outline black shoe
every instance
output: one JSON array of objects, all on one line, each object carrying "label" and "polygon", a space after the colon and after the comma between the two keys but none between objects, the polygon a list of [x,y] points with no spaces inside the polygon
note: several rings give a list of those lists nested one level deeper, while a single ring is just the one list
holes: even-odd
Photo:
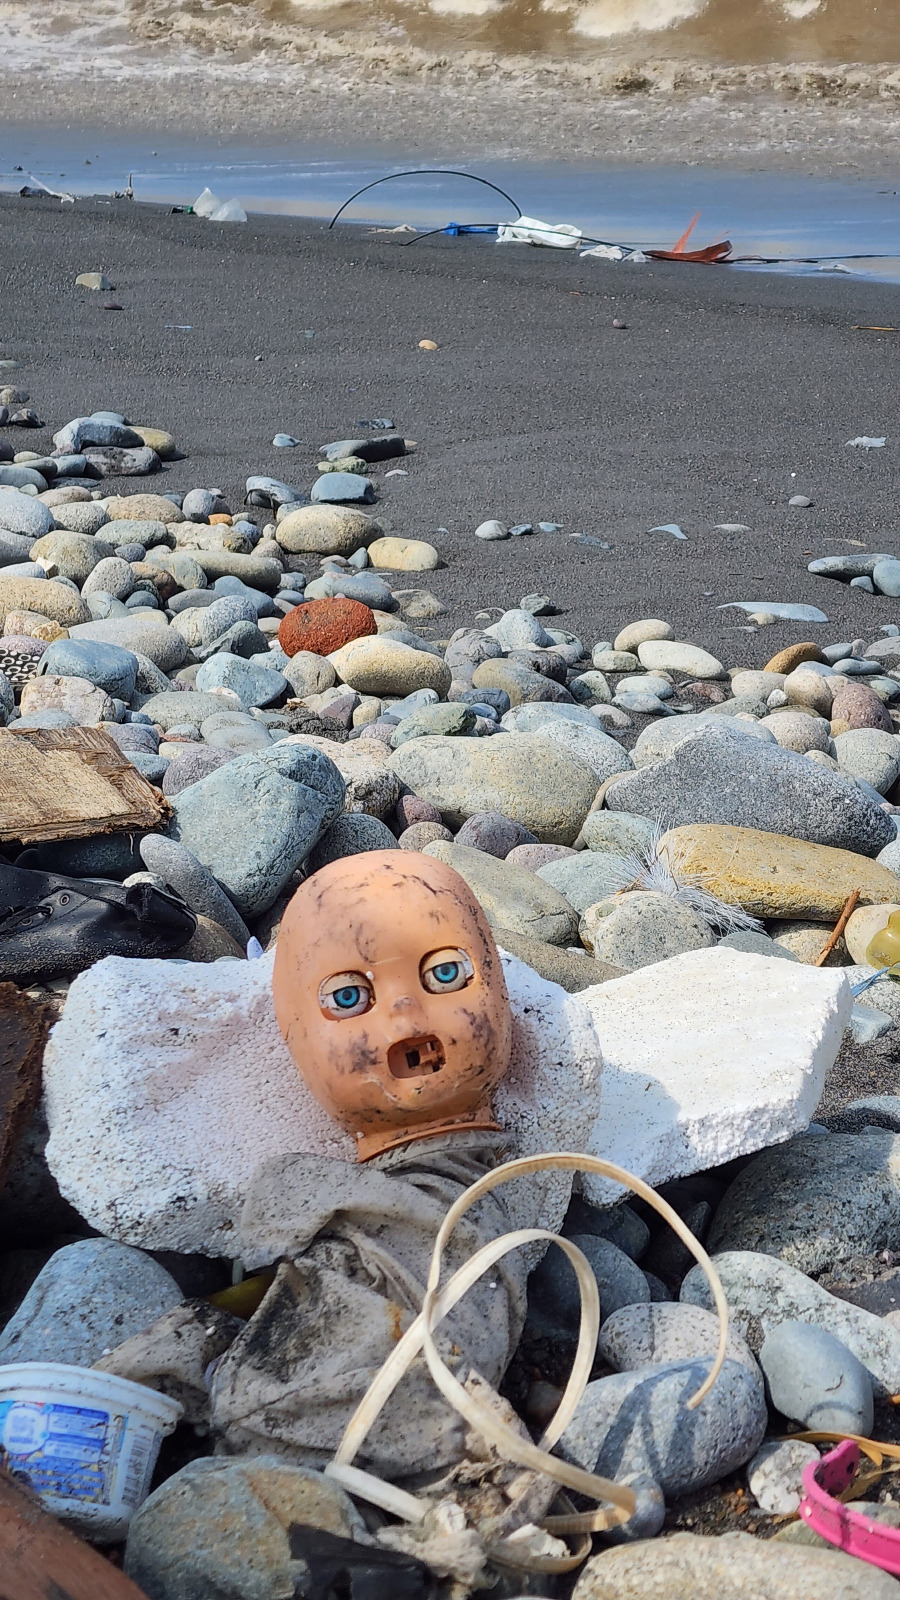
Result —
[{"label": "black shoe", "polygon": [[197,927],[197,918],[178,894],[142,882],[127,888],[112,882],[64,877],[0,864],[0,979],[44,978],[80,973],[105,956],[156,957],[169,956],[187,944]]}]

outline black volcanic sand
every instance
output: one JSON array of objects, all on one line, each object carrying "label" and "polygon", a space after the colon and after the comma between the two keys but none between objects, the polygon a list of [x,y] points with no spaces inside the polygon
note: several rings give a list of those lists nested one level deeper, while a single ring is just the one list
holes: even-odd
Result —
[{"label": "black volcanic sand", "polygon": [[[48,431],[3,430],[16,449],[43,449],[68,418],[102,408],[123,410],[132,420],[172,430],[186,455],[153,478],[106,481],[108,491],[220,486],[237,510],[249,473],[267,473],[309,489],[320,443],[359,432],[356,419],[387,416],[420,446],[413,457],[374,468],[379,515],[391,532],[435,541],[448,565],[434,574],[398,574],[395,587],[429,586],[452,610],[430,632],[440,635],[537,590],[559,607],[557,622],[591,644],[646,615],[669,619],[678,637],[709,647],[728,665],[761,665],[781,646],[810,637],[825,642],[877,635],[880,624],[900,619],[900,604],[806,573],[810,557],[869,549],[900,554],[897,520],[897,357],[900,334],[854,331],[854,324],[900,326],[900,289],[829,275],[790,278],[699,266],[606,264],[559,251],[438,237],[403,247],[395,236],[266,216],[230,227],[127,202],[59,202],[0,196],[3,321],[0,354],[23,363],[9,381],[27,387]],[[786,623],[748,631],[744,615],[716,608],[731,600],[812,602],[828,613],[829,625]],[[508,522],[557,521],[564,532],[485,544],[472,534],[489,516]],[[111,296],[75,287],[77,273],[103,268],[115,286]],[[845,447],[858,434],[889,436],[886,449],[869,453]],[[270,439],[282,429],[302,440],[297,450],[275,450]],[[645,530],[665,521],[682,525],[687,541]],[[575,532],[608,541],[609,551],[572,542]],[[796,491],[814,499],[810,511],[788,508]],[[748,524],[748,533],[715,531],[719,522]],[[416,348],[423,337],[437,341],[433,354]],[[384,478],[393,465],[410,475]]]}]

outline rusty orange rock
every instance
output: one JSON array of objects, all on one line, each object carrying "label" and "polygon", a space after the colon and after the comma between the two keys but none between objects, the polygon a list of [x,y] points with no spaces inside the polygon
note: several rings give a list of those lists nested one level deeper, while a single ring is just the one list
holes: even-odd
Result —
[{"label": "rusty orange rock", "polygon": [[327,656],[356,638],[375,634],[377,630],[373,611],[358,600],[338,597],[304,602],[287,613],[279,627],[278,640],[287,655],[292,657],[301,650]]}]

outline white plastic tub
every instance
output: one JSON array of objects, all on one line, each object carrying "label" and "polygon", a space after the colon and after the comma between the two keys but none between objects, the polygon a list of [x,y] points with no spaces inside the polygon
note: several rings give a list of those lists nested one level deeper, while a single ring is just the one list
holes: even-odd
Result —
[{"label": "white plastic tub", "polygon": [[56,1363],[26,1362],[0,1366],[0,1458],[14,1476],[30,1486],[52,1513],[84,1535],[99,1542],[124,1539],[131,1516],[146,1497],[162,1439],[173,1430],[184,1409],[178,1402],[134,1382],[99,1371]]}]

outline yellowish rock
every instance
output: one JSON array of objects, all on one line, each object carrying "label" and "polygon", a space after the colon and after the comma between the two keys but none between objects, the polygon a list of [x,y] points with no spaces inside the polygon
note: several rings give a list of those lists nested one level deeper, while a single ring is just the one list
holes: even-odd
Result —
[{"label": "yellowish rock", "polygon": [[698,878],[705,889],[759,917],[835,922],[851,892],[858,888],[862,905],[881,904],[897,897],[900,881],[890,870],[867,857],[855,853],[758,830],[711,824],[693,824],[670,830],[660,842],[660,853],[666,856],[676,877]]},{"label": "yellowish rock", "polygon": [[133,429],[143,440],[144,445],[154,450],[159,457],[164,460],[172,459],[178,455],[175,437],[167,431],[140,425],[132,425]]},{"label": "yellowish rock", "polygon": [[0,613],[5,628],[6,613],[27,611],[36,612],[63,627],[91,622],[91,614],[86,602],[72,589],[51,579],[43,580],[27,578],[4,577],[0,573]]},{"label": "yellowish rock", "polygon": [[824,658],[819,645],[814,642],[805,642],[792,645],[779,652],[768,661],[762,670],[787,675],[796,669],[801,663],[810,661],[823,662]]},{"label": "yellowish rock", "polygon": [[830,721],[832,698],[830,680],[818,673],[800,666],[785,677],[783,688],[789,703],[804,708],[809,708],[823,718]]},{"label": "yellowish rock", "polygon": [[637,620],[620,631],[613,642],[614,651],[636,652],[641,644],[650,641],[672,639],[674,630],[671,625],[663,620],[654,618]]},{"label": "yellowish rock", "polygon": [[384,537],[374,541],[368,548],[369,563],[379,569],[406,571],[429,571],[438,568],[440,560],[438,550],[432,545],[424,541],[392,537]]},{"label": "yellowish rock", "polygon": [[6,615],[3,630],[4,636],[33,637],[51,643],[60,638],[65,638],[69,636],[67,628],[38,612],[26,610],[9,610]]},{"label": "yellowish rock", "polygon": [[867,949],[872,940],[887,924],[891,915],[900,909],[900,903],[885,903],[884,904],[859,907],[852,914],[845,929],[846,944],[854,963],[861,965],[867,964]]}]

